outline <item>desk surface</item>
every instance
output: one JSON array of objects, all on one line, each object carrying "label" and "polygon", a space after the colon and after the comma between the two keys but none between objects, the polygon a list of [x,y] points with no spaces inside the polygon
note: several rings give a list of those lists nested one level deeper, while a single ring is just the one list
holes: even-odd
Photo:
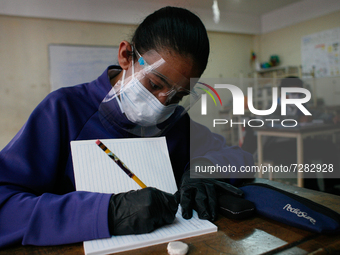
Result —
[{"label": "desk surface", "polygon": [[[225,218],[221,216],[215,223],[218,227],[218,232],[182,240],[190,246],[188,255],[199,254],[233,254],[237,255],[246,254],[252,255],[259,254],[292,254],[296,255],[313,253],[313,255],[330,254],[340,254],[340,235],[329,236],[312,233],[307,231],[288,226],[261,216],[256,216],[246,220],[233,220]],[[340,196],[337,196],[275,182],[257,178],[256,182],[262,182],[267,183],[309,199],[328,207],[340,213]],[[45,247],[23,246],[17,246],[5,249],[0,251],[0,255],[11,254],[84,254],[82,243],[77,244]],[[121,255],[126,254],[146,255],[167,254],[166,247],[167,243],[128,252],[116,253]]]}]

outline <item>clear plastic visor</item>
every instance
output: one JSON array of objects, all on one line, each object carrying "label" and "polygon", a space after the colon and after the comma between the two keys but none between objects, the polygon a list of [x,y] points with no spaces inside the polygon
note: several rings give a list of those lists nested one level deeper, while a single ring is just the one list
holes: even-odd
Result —
[{"label": "clear plastic visor", "polygon": [[[122,89],[124,89],[124,84],[128,84],[131,79],[135,78],[154,96],[164,105],[177,104],[188,96],[194,94],[190,88],[190,81],[180,73],[169,65],[155,50],[151,50],[142,55],[138,53],[138,51],[134,49],[138,61],[131,66],[133,67],[128,69],[125,76],[123,79]],[[119,94],[119,89],[115,91]]]},{"label": "clear plastic visor", "polygon": [[169,65],[156,51],[152,50],[141,55],[136,51],[137,61],[132,61],[132,66],[123,72],[123,76],[113,87],[100,104],[99,111],[101,120],[106,128],[110,130],[118,126],[122,129],[137,136],[157,136],[166,132],[172,126],[190,109],[192,105],[198,101],[203,91],[194,87],[198,80],[191,78],[190,81],[180,73]]}]

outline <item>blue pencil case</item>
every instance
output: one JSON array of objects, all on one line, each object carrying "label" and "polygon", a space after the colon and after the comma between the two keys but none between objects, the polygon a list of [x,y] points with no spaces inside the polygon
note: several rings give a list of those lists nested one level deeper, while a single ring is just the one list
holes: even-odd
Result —
[{"label": "blue pencil case", "polygon": [[310,200],[263,183],[254,183],[250,184],[247,184],[239,188],[244,191],[244,198],[254,203],[256,208],[256,212],[259,214],[269,218],[295,227],[318,233],[327,234],[333,234],[340,233],[340,214],[324,206]]}]

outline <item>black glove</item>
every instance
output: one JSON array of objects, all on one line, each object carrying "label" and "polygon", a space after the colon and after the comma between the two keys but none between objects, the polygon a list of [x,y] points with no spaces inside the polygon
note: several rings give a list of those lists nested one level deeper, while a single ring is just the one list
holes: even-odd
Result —
[{"label": "black glove", "polygon": [[[197,212],[200,219],[205,219],[213,221],[217,220],[217,212],[218,198],[219,194],[230,193],[237,196],[242,197],[243,191],[225,182],[219,181],[215,179],[203,178],[190,178],[190,170],[188,170],[182,175],[181,186],[179,192],[180,199],[180,203],[182,207],[182,217],[189,220],[192,216],[192,211],[194,208]],[[212,164],[206,161],[204,162],[201,161],[196,164]],[[194,169],[195,164],[191,166],[191,169]]]},{"label": "black glove", "polygon": [[108,217],[110,234],[113,235],[140,234],[150,232],[157,228],[166,224],[171,224],[174,220],[178,208],[178,204],[173,194],[164,192],[152,187],[148,187],[143,189],[129,192],[112,195],[110,200]]}]

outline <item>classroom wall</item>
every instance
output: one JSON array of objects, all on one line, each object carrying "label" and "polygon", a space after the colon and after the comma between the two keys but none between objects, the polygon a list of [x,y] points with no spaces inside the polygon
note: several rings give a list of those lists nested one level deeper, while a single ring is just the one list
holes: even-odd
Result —
[{"label": "classroom wall", "polygon": [[252,67],[250,61],[251,51],[253,50],[254,42],[254,35],[237,34],[229,33],[212,32],[208,32],[211,48],[211,52],[207,69],[203,77],[214,78],[240,77],[240,74],[247,75],[252,71]]},{"label": "classroom wall", "polygon": [[48,49],[48,45],[52,43],[82,44],[89,45],[113,45],[118,46],[121,40],[129,38],[133,30],[133,26],[116,25],[113,24],[66,21],[46,19],[26,18],[4,16],[0,16],[0,97],[0,149],[2,149],[18,131],[25,122],[32,111],[36,106],[50,91],[49,70]]},{"label": "classroom wall", "polygon": [[[52,43],[113,46],[118,46],[121,40],[130,39],[135,27],[131,25],[123,25],[104,23],[68,21],[60,20],[6,16],[0,15],[0,115],[0,150],[6,145],[20,129],[27,119],[29,115],[36,106],[50,91],[48,49],[48,45]],[[253,46],[254,35],[246,35],[216,32],[208,32],[211,43],[211,53],[207,70],[204,74],[205,77],[238,77],[240,73],[249,73],[251,69],[249,63],[250,52]]]},{"label": "classroom wall", "polygon": [[[135,27],[134,25],[127,25],[93,22],[82,22],[61,20],[30,18],[0,15],[0,130],[0,149],[2,149],[19,130],[25,122],[32,111],[36,106],[50,91],[48,51],[48,44],[55,43],[112,46],[117,46],[121,40],[130,39]],[[242,73],[245,78],[253,72],[250,63],[250,52],[254,49],[260,62],[268,61],[270,55],[275,54],[280,56],[282,65],[301,65],[301,37],[339,26],[340,22],[340,10],[330,14],[294,25],[272,32],[260,35],[253,35],[219,32],[208,32],[211,45],[211,53],[207,69],[202,76],[206,78],[238,78]]]},{"label": "classroom wall", "polygon": [[281,64],[285,66],[290,65],[301,65],[301,40],[304,36],[330,29],[335,28],[340,26],[340,11],[337,11],[330,14],[293,25],[271,32],[254,36],[255,43],[254,47],[256,51],[258,58],[259,62],[267,62],[272,54],[279,55],[281,60]]},{"label": "classroom wall", "polygon": [[[301,43],[302,37],[312,34],[338,27],[340,27],[340,11],[335,11],[333,13],[306,21],[271,32],[255,36],[254,41],[254,48],[260,62],[267,62],[272,54],[279,55],[282,66],[294,65],[301,66]],[[319,101],[321,100],[325,105],[330,106],[339,105],[340,92],[340,77],[331,77],[323,78],[318,78],[314,80],[310,79],[304,79],[305,85],[310,87],[308,88],[312,90],[313,96],[317,97]]]}]

